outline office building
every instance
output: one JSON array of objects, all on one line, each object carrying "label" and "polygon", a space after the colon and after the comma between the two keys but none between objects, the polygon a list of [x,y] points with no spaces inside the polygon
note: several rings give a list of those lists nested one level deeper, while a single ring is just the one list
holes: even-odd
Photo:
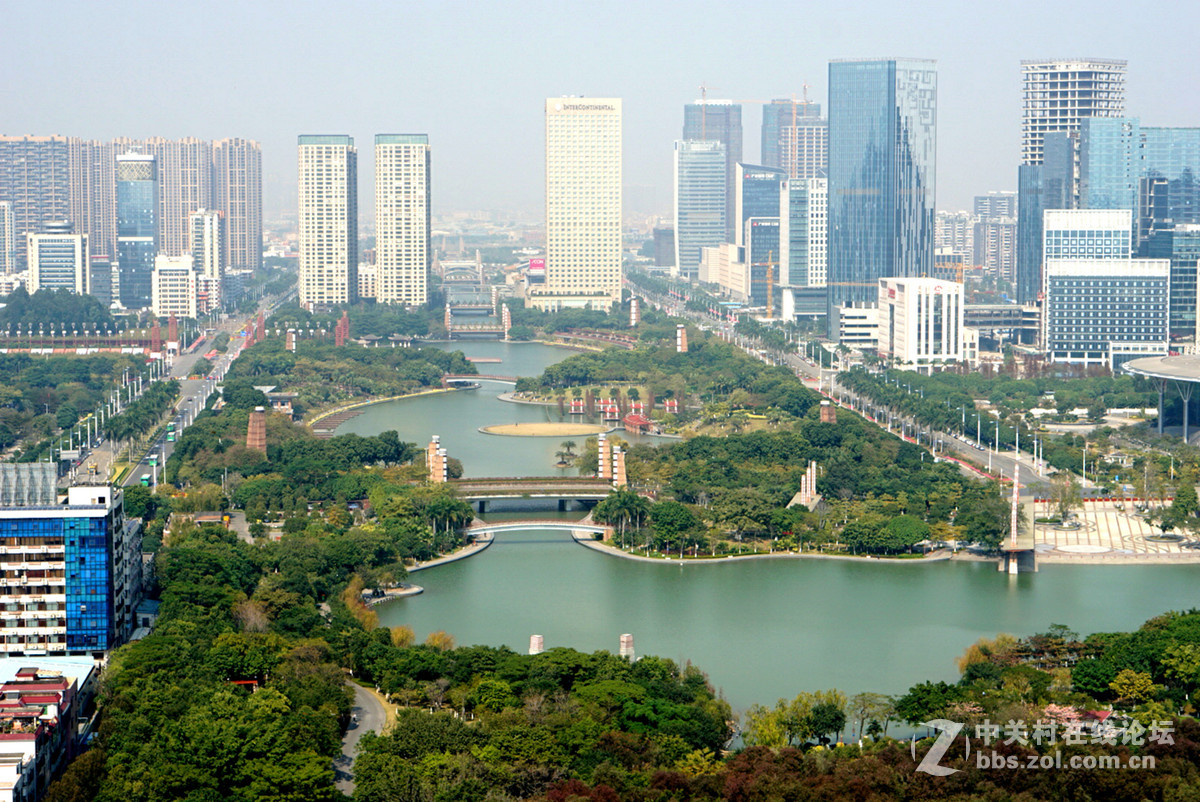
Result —
[{"label": "office building", "polygon": [[126,154],[116,158],[117,244],[119,301],[126,309],[141,309],[151,306],[154,260],[159,251],[158,228],[159,201],[158,196],[157,163],[153,156],[138,154]]},{"label": "office building", "polygon": [[310,310],[351,303],[357,300],[358,231],[357,214],[357,154],[352,137],[340,135],[301,135],[298,140],[299,173],[298,188],[299,273],[298,298],[300,305]]},{"label": "office building", "polygon": [[0,200],[11,203],[18,272],[26,269],[27,234],[41,232],[44,221],[70,219],[70,188],[67,138],[59,136],[0,136]]},{"label": "office building", "polygon": [[1044,212],[1043,251],[1043,260],[1055,259],[1122,260],[1132,258],[1132,212],[1127,209],[1112,210],[1048,210]]},{"label": "office building", "polygon": [[721,295],[739,303],[748,303],[751,295],[750,275],[745,258],[745,248],[731,243],[723,243],[714,247],[707,247],[703,249],[700,273],[700,282],[716,285]]},{"label": "office building", "polygon": [[212,142],[212,207],[223,215],[225,229],[223,243],[223,263],[227,269],[256,270],[262,267],[263,233],[262,186],[262,157],[259,142],[238,138],[228,138]]},{"label": "office building", "polygon": [[781,126],[791,122],[793,115],[795,102],[791,99],[783,98],[777,98],[763,104],[762,111],[760,161],[765,167],[782,168],[779,144]]},{"label": "office building", "polygon": [[1042,143],[1042,163],[1037,165],[1021,165],[1018,170],[1017,241],[1015,291],[1018,303],[1031,304],[1038,300],[1042,291],[1043,220],[1045,211],[1076,209],[1077,205],[1074,193],[1077,152],[1076,141],[1077,133],[1054,132],[1044,135]]},{"label": "office building", "polygon": [[9,201],[0,201],[0,275],[11,275],[17,273],[17,251],[15,239],[16,235],[14,219],[13,204]]},{"label": "office building", "polygon": [[768,217],[750,217],[745,224],[746,240],[744,254],[749,276],[749,303],[753,306],[767,309],[770,315],[774,315],[781,299],[780,282],[780,217],[776,215]]},{"label": "office building", "polygon": [[1180,224],[1167,229],[1154,230],[1143,245],[1140,254],[1146,258],[1170,261],[1170,314],[1169,325],[1171,338],[1193,338],[1194,342],[1200,343],[1200,328],[1198,324],[1197,308],[1199,291],[1197,275],[1200,270],[1200,224]]},{"label": "office building", "polygon": [[987,220],[1005,218],[1015,218],[1017,214],[1017,193],[1013,191],[991,191],[984,195],[975,196],[973,202],[973,214],[981,220]]},{"label": "office building", "polygon": [[[660,224],[655,226],[652,232],[652,237],[654,252],[654,267],[659,268],[673,269],[678,264],[676,253],[676,238],[674,226],[670,224]],[[723,215],[724,208],[722,203],[721,211]]]},{"label": "office building", "polygon": [[1018,303],[1034,303],[1042,289],[1042,214],[1047,210],[1078,208],[1080,195],[1078,140],[1082,119],[1098,117],[1120,117],[1124,115],[1125,61],[1106,59],[1023,60],[1022,159],[1018,174],[1018,222],[1016,295]]},{"label": "office building", "polygon": [[735,192],[735,202],[734,206],[736,229],[734,243],[741,246],[747,245],[747,224],[750,218],[780,217],[780,188],[787,178],[784,170],[740,163],[735,165],[736,173],[734,186]]},{"label": "office building", "polygon": [[675,235],[674,274],[689,281],[698,278],[701,252],[703,248],[717,245],[724,241],[727,228],[726,214],[726,146],[717,140],[677,140],[674,144],[674,205]]},{"label": "office building", "polygon": [[200,313],[198,303],[199,290],[197,273],[194,269],[192,256],[172,256],[160,255],[156,258],[153,276],[152,311],[156,317],[165,318],[174,315],[179,318],[197,319]]},{"label": "office building", "polygon": [[1129,358],[1168,353],[1170,261],[1118,258],[1049,258],[1045,260],[1043,345],[1050,361],[1089,365],[1101,365],[1115,370]]},{"label": "office building", "polygon": [[761,164],[767,167],[782,169],[792,178],[823,177],[827,158],[827,121],[821,116],[821,105],[807,100],[775,99],[763,106],[763,118],[761,132]]},{"label": "office building", "polygon": [[88,283],[88,292],[106,308],[110,307],[114,299],[113,292],[114,279],[113,272],[113,263],[111,259],[105,256],[92,254],[90,260]]},{"label": "office building", "polygon": [[836,335],[839,316],[833,309],[849,304],[875,305],[879,278],[926,276],[933,270],[936,146],[937,77],[933,60],[841,60],[829,64],[829,150],[828,183],[829,254],[828,271],[830,336]]},{"label": "office building", "polygon": [[566,307],[610,308],[621,299],[622,267],[621,223],[622,203],[622,102],[620,98],[562,97],[545,100],[546,159],[546,261],[544,286],[530,289],[526,302],[535,307],[550,310]]},{"label": "office building", "polygon": [[783,181],[780,187],[780,209],[779,260],[781,268],[780,283],[799,287],[825,287],[827,279],[827,201],[827,180],[822,178]]},{"label": "office building", "polygon": [[710,140],[722,142],[726,148],[726,241],[734,241],[735,234],[734,183],[736,171],[736,164],[743,161],[742,106],[730,100],[713,100],[705,98],[684,106],[684,124],[681,140]]},{"label": "office building", "polygon": [[1200,128],[1175,128],[1142,126],[1138,118],[1091,118],[1082,121],[1079,144],[1081,203],[1084,208],[1107,209],[1133,209],[1141,241],[1156,227],[1200,223]]},{"label": "office building", "polygon": [[375,137],[375,174],[376,266],[375,297],[378,302],[411,306],[424,305],[428,299],[428,287],[432,255],[430,245],[430,175],[431,153],[427,134],[382,134]]},{"label": "office building", "polygon": [[963,284],[932,278],[885,278],[880,279],[878,287],[878,356],[896,366],[927,373],[963,360],[965,335]]},{"label": "office building", "polygon": [[8,655],[49,654],[97,654],[119,646],[132,632],[141,591],[141,556],[138,523],[125,521],[122,489],[104,486],[74,486],[67,490],[67,504],[59,504],[53,463],[7,463],[0,466],[0,538],[4,546],[0,599],[5,613],[0,625],[0,651]]},{"label": "office building", "polygon": [[65,290],[78,294],[90,293],[90,257],[87,234],[76,234],[71,223],[65,220],[46,223],[43,233],[27,235],[28,291],[32,293],[42,290]]}]

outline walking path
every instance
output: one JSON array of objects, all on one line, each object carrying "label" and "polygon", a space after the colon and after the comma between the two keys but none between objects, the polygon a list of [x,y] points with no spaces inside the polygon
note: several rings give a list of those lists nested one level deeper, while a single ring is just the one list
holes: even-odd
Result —
[{"label": "walking path", "polygon": [[376,693],[356,684],[352,684],[355,696],[351,721],[342,740],[342,753],[334,762],[336,787],[345,794],[352,795],[355,789],[355,783],[353,777],[353,766],[359,742],[366,731],[382,733],[388,717],[383,698]]}]

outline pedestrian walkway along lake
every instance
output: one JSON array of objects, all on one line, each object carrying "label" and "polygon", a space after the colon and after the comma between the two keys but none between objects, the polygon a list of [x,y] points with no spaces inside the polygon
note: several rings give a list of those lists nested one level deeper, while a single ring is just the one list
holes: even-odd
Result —
[{"label": "pedestrian walkway along lake", "polygon": [[[899,693],[920,680],[957,679],[953,661],[972,641],[1002,631],[1025,636],[1061,622],[1082,633],[1131,629],[1163,611],[1199,606],[1200,565],[1043,565],[1039,573],[1011,577],[997,572],[994,562],[941,562],[929,564],[769,559],[711,565],[648,564],[600,554],[575,544],[567,532],[531,529],[497,534],[494,545],[474,557],[420,572],[424,594],[377,606],[382,625],[409,624],[421,640],[431,631],[446,630],[460,644],[503,644],[524,653],[531,634],[543,634],[546,646],[617,650],[621,633],[633,633],[637,654],[654,654],[699,665],[737,710],[818,688]],[[562,448],[554,439],[487,436],[476,429],[490,423],[557,419],[557,410],[504,403],[494,397],[511,386],[487,385],[479,390],[392,402],[373,407],[337,430],[367,434],[395,427],[403,438],[424,444],[432,433],[440,434],[450,454],[462,458],[468,476],[554,475],[554,453]],[[470,356],[501,356],[505,362],[487,368],[501,374],[531,375],[570,353],[540,345],[469,343],[460,346]],[[543,519],[557,515],[538,509],[527,516]]]}]

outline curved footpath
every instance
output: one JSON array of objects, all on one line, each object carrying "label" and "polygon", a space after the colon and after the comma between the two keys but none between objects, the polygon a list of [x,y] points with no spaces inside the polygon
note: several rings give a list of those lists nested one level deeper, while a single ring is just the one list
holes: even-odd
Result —
[{"label": "curved footpath", "polygon": [[339,790],[348,795],[352,795],[355,789],[355,782],[353,776],[353,768],[359,741],[367,731],[381,733],[387,720],[386,709],[380,694],[356,684],[351,683],[355,695],[351,721],[342,740],[342,754],[334,761],[335,785]]}]

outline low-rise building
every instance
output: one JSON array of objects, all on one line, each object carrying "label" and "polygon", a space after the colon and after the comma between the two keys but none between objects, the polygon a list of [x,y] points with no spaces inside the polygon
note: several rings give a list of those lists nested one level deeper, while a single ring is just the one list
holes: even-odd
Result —
[{"label": "low-rise building", "polygon": [[931,278],[881,278],[879,282],[878,309],[878,355],[900,366],[926,372],[962,361],[965,356],[963,285],[954,282]]},{"label": "low-rise building", "polygon": [[96,663],[89,658],[41,658],[0,658],[0,802],[31,802],[44,798],[50,781],[78,754],[90,729],[98,674]]},{"label": "low-rise building", "polygon": [[1050,361],[1118,368],[1128,358],[1168,354],[1170,259],[1140,259],[1086,258],[1082,259],[1048,259],[1045,264],[1044,287],[1045,304],[1042,341]]}]

